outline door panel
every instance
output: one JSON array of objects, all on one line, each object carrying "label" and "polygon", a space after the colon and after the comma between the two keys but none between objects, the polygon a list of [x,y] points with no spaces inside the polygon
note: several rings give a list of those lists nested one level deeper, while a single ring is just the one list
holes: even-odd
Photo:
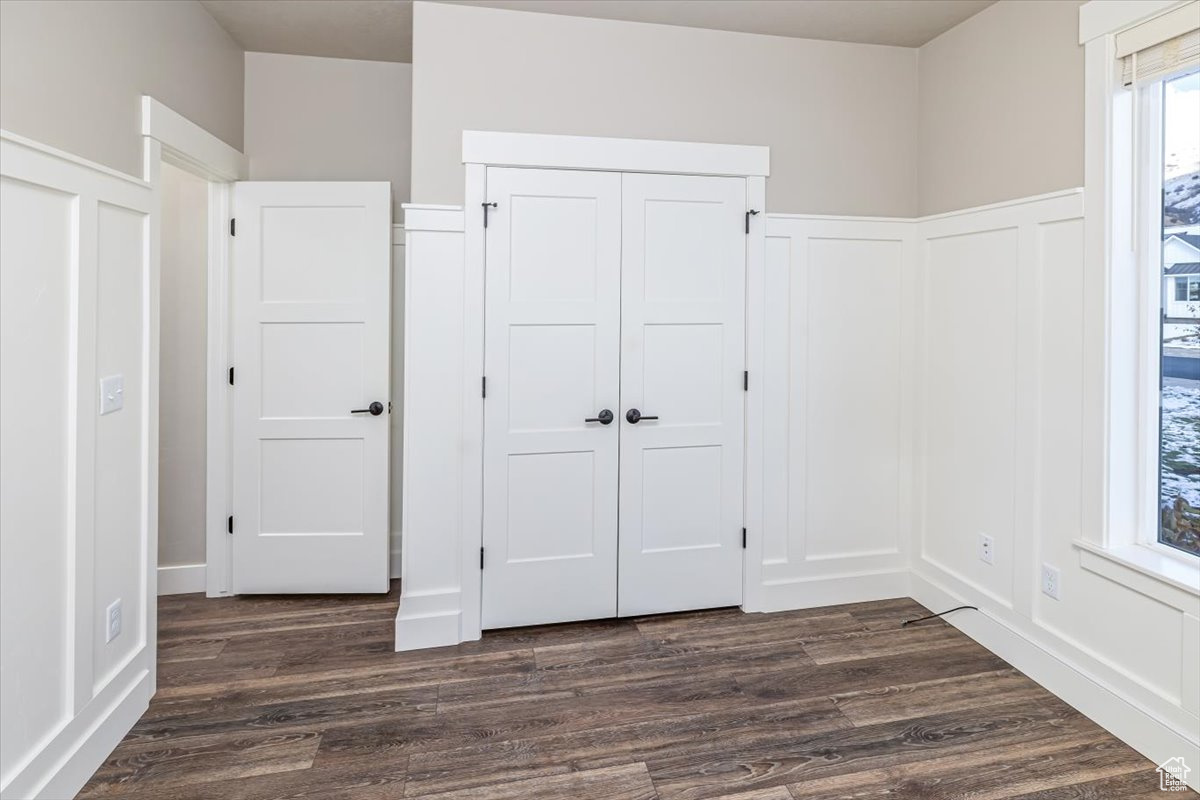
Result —
[{"label": "door panel", "polygon": [[[621,381],[619,616],[741,604],[742,593],[743,455],[744,437],[745,179],[625,174],[622,195],[622,346]],[[657,418],[631,423],[624,417],[631,408]]]},{"label": "door panel", "polygon": [[[386,183],[245,182],[236,185],[232,297],[235,382],[233,393],[233,588],[238,593],[327,593],[382,592],[388,591],[388,408],[390,317],[390,186]],[[349,413],[374,401],[384,405],[383,415]]]},{"label": "door panel", "polygon": [[498,205],[489,209],[486,237],[485,366],[487,393],[484,405],[483,628],[491,628],[614,616],[616,612],[617,487],[618,425],[584,422],[606,408],[617,414],[619,370],[620,175],[610,173],[488,168],[487,198]]}]

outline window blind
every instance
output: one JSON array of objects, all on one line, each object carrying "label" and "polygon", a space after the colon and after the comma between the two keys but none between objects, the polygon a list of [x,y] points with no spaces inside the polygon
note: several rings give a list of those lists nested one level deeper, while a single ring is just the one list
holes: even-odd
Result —
[{"label": "window blind", "polygon": [[1122,62],[1122,82],[1126,86],[1160,78],[1178,71],[1200,67],[1200,0],[1195,0],[1116,35],[1116,53]]}]

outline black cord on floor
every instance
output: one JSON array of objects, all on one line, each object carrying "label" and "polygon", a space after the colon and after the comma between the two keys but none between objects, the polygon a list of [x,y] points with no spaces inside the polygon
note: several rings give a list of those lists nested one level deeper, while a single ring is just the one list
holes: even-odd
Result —
[{"label": "black cord on floor", "polygon": [[901,627],[905,627],[912,624],[940,617],[955,611],[967,609],[979,611],[977,607],[968,605],[964,605],[941,612],[902,622]]}]

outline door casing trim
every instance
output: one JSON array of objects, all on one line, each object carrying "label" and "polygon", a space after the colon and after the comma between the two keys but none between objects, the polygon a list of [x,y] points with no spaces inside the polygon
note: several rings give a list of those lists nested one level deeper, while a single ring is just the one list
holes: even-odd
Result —
[{"label": "door casing trim", "polygon": [[[211,598],[230,594],[231,548],[224,530],[229,502],[229,450],[230,428],[226,371],[228,367],[231,322],[228,292],[230,271],[229,226],[233,182],[247,178],[249,165],[244,154],[149,95],[141,96],[141,127],[145,178],[155,187],[156,203],[161,203],[160,166],[164,161],[208,181],[206,297],[206,431],[205,592]],[[158,230],[152,232],[153,257],[158,260],[160,244]]]}]

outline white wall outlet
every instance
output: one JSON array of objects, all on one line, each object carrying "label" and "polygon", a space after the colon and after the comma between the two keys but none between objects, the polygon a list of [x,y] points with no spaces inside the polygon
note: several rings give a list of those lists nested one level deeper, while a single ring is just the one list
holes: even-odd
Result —
[{"label": "white wall outlet", "polygon": [[1042,592],[1052,598],[1058,600],[1060,596],[1060,570],[1047,564],[1042,564]]},{"label": "white wall outlet", "polygon": [[110,414],[123,408],[123,375],[116,375],[102,378],[100,384],[100,415]]},{"label": "white wall outlet", "polygon": [[122,623],[122,601],[118,598],[107,607],[106,613],[107,625],[106,642],[111,642],[121,633]]},{"label": "white wall outlet", "polygon": [[979,539],[979,556],[980,560],[988,564],[992,564],[993,560],[994,542],[991,536],[984,534],[980,534]]}]

